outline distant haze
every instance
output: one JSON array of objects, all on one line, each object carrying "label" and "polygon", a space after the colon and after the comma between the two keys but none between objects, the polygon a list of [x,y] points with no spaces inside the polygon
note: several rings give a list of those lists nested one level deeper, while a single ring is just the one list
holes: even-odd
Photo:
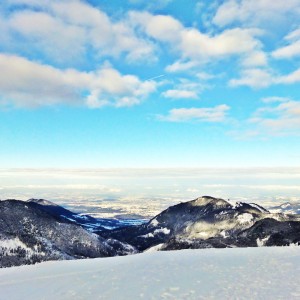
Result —
[{"label": "distant haze", "polygon": [[117,215],[136,214],[146,216],[152,216],[168,206],[183,201],[187,201],[203,195],[209,195],[238,201],[253,202],[266,206],[282,203],[287,201],[296,202],[300,201],[300,168],[243,168],[237,169],[221,168],[217,169],[201,168],[175,168],[171,169],[0,169],[1,182],[0,189],[0,199],[12,198],[24,200],[31,198],[44,198],[65,206],[76,211],[109,217]]}]

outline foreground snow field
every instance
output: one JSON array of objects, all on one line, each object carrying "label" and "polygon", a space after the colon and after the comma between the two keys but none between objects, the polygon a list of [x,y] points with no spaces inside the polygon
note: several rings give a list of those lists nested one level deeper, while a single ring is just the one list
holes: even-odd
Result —
[{"label": "foreground snow field", "polygon": [[266,247],[264,248],[214,249],[188,250],[164,252],[151,252],[123,257],[104,258],[84,260],[47,262],[35,265],[9,268],[0,270],[0,299],[142,299],[261,299],[300,299],[300,247]]}]

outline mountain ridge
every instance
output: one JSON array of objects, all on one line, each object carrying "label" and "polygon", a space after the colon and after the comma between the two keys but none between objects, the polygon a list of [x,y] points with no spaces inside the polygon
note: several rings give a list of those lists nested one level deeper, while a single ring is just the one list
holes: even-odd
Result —
[{"label": "mountain ridge", "polygon": [[[300,217],[281,214],[274,214],[256,204],[250,203],[238,202],[234,205],[223,199],[207,196],[203,196],[190,201],[180,203],[168,208],[153,218],[147,223],[138,227],[116,229],[109,232],[105,231],[99,234],[103,236],[110,236],[127,243],[134,245],[139,251],[143,251],[161,244],[166,244],[160,247],[161,250],[170,248],[170,243],[178,243],[177,249],[194,248],[221,247],[231,247],[248,246],[247,241],[238,235],[243,231],[249,228],[259,221],[268,218],[274,219],[279,222],[292,221],[300,221]],[[299,241],[292,240],[291,243]],[[177,248],[172,247],[173,250]]]},{"label": "mountain ridge", "polygon": [[[101,220],[81,216],[49,201],[42,199],[31,199],[27,201],[9,200],[0,201],[0,252],[1,262],[0,267],[33,263],[50,260],[89,258],[125,255],[148,251],[178,250],[183,249],[248,247],[271,246],[284,246],[300,243],[300,216],[277,213],[273,213],[257,204],[240,202],[235,203],[219,198],[208,196],[202,196],[190,201],[184,202],[171,206],[154,217],[144,224],[110,229],[100,226]],[[89,227],[92,221],[94,228]]]},{"label": "mountain ridge", "polygon": [[110,238],[106,239],[86,230],[82,226],[60,216],[48,212],[39,204],[31,201],[27,202],[15,200],[0,201],[0,247],[1,267],[26,264],[30,264],[43,261],[52,260],[104,257],[128,254],[137,252],[134,247]]}]

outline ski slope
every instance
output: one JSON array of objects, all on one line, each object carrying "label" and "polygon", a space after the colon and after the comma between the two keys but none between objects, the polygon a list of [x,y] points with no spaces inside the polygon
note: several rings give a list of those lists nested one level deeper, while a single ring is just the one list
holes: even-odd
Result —
[{"label": "ski slope", "polygon": [[300,299],[300,247],[290,247],[217,249],[187,250],[164,252],[151,252],[123,257],[104,258],[84,260],[47,262],[35,265],[0,269],[0,299],[40,299],[112,299],[116,300],[123,299],[278,299]]}]

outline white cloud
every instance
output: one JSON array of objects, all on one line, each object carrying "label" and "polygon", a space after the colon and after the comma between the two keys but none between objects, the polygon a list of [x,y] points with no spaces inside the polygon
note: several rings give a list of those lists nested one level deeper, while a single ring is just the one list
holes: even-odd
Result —
[{"label": "white cloud", "polygon": [[272,85],[281,84],[294,84],[300,82],[300,69],[298,69],[293,72],[289,74],[283,75],[278,75],[267,69],[257,68],[253,68],[249,69],[244,69],[241,73],[241,77],[237,79],[231,79],[228,84],[233,87],[242,86],[248,86],[255,89],[264,88],[268,87]]},{"label": "white cloud", "polygon": [[181,56],[181,60],[167,67],[167,71],[173,72],[187,69],[194,66],[194,62],[205,62],[211,59],[216,59],[234,55],[239,55],[247,53],[257,52],[261,48],[261,44],[255,37],[262,34],[262,31],[255,29],[245,29],[237,28],[223,31],[222,33],[214,35],[205,34],[194,28],[186,28],[177,20],[171,16],[155,15],[143,12],[131,12],[130,18],[134,24],[142,28],[148,36],[158,41],[170,44],[173,50],[178,52]]},{"label": "white cloud", "polygon": [[[7,25],[12,33],[16,33],[25,39],[25,45],[23,39],[21,43],[32,50],[37,51],[41,51],[47,56],[55,59],[56,60],[63,60],[66,58],[73,59],[76,57],[80,56],[84,53],[85,41],[85,37],[86,33],[84,29],[72,24],[66,25],[63,21],[43,12],[25,11],[21,11],[13,14],[7,21]],[[19,41],[15,40],[14,48],[18,46]]]},{"label": "white cloud", "polygon": [[186,62],[179,60],[170,65],[169,65],[164,69],[168,72],[173,73],[177,72],[181,72],[189,70],[198,65],[197,62],[193,61],[188,61]]},{"label": "white cloud", "polygon": [[198,96],[196,92],[195,91],[187,90],[183,90],[171,89],[173,90],[168,90],[162,93],[163,96],[167,98],[185,98],[196,99]]},{"label": "white cloud", "polygon": [[267,106],[262,107],[257,110],[249,121],[253,124],[255,124],[259,130],[260,134],[279,135],[300,135],[300,102],[288,98],[276,97],[272,97],[265,99],[264,97],[263,102],[267,104]]},{"label": "white cloud", "polygon": [[72,69],[61,70],[50,66],[33,62],[21,57],[9,55],[0,54],[0,68],[5,76],[0,76],[0,103],[5,106],[22,107],[34,107],[58,104],[82,105],[86,105],[90,107],[100,107],[104,105],[110,105],[118,107],[123,106],[130,106],[140,103],[147,95],[155,90],[157,84],[153,81],[148,81],[142,82],[136,76],[128,75],[123,75],[109,65],[105,65],[101,68],[95,71],[87,72],[82,72]]},{"label": "white cloud", "polygon": [[251,26],[264,23],[273,23],[287,20],[294,16],[296,17],[300,15],[300,4],[298,0],[258,0],[228,0],[218,7],[217,11],[212,21],[217,25],[222,26],[226,26],[231,24],[235,22],[239,22],[247,26]]},{"label": "white cloud", "polygon": [[300,82],[300,68],[291,73],[286,75],[280,76],[277,78],[275,80],[276,83],[289,84],[293,84],[299,82]]},{"label": "white cloud", "polygon": [[[39,7],[44,7],[42,6],[47,5],[51,2],[51,0],[46,0],[42,1],[38,0],[6,0],[2,1],[5,3],[5,2],[9,5],[25,5]],[[59,0],[52,0],[52,3],[53,2],[59,2]],[[75,1],[77,0],[73,0]]]},{"label": "white cloud", "polygon": [[[198,95],[208,86],[204,83],[200,82],[197,78],[194,80],[189,79],[185,78],[181,78],[175,82],[172,82],[173,86],[173,89],[169,89],[163,92],[162,95],[163,97],[177,99],[196,99],[200,96]],[[208,76],[208,74],[205,75]]]},{"label": "white cloud", "polygon": [[237,79],[233,79],[229,81],[229,85],[234,87],[239,86],[248,86],[252,88],[264,88],[269,86],[272,84],[273,80],[272,74],[267,70],[261,69],[246,69],[242,71],[242,75],[241,78]]},{"label": "white cloud", "polygon": [[268,63],[267,54],[262,51],[255,51],[251,53],[246,55],[247,56],[243,58],[242,63],[244,67],[251,67],[262,66],[266,66]]},{"label": "white cloud", "polygon": [[285,38],[289,43],[288,45],[280,48],[272,52],[272,56],[277,59],[289,59],[298,56],[300,56],[300,29],[297,29],[288,34]]},{"label": "white cloud", "polygon": [[202,59],[227,56],[246,53],[252,52],[255,49],[261,45],[252,35],[258,34],[258,31],[252,30],[247,30],[236,28],[237,29],[227,30],[222,33],[218,35],[213,36],[209,36],[202,33],[195,29],[186,29],[182,34],[182,38],[180,47],[182,51],[183,56],[194,59]]},{"label": "white cloud", "polygon": [[272,56],[277,59],[292,58],[296,56],[300,56],[300,40],[290,45],[280,48],[272,52]]},{"label": "white cloud", "polygon": [[298,29],[294,30],[288,34],[285,38],[287,40],[291,41],[300,39],[300,26]]},{"label": "white cloud", "polygon": [[158,116],[159,119],[164,121],[175,122],[187,122],[191,121],[208,122],[220,122],[224,121],[226,116],[226,112],[230,109],[230,107],[224,104],[209,108],[178,108],[170,110],[168,114],[164,116]]},{"label": "white cloud", "polygon": [[4,19],[6,27],[12,38],[17,33],[21,39],[15,39],[8,47],[16,48],[20,49],[26,42],[26,47],[38,52],[58,62],[75,59],[78,60],[78,56],[82,57],[89,51],[90,55],[94,51],[94,56],[112,56],[117,57],[124,53],[129,61],[150,59],[154,59],[154,47],[152,43],[145,39],[139,38],[136,34],[126,18],[115,22],[99,9],[81,1],[39,1],[24,0],[20,1],[10,1],[8,5],[19,4],[25,4],[30,5],[24,10],[12,9]]},{"label": "white cloud", "polygon": [[149,13],[145,12],[131,12],[130,17],[131,21],[137,26],[141,26],[142,28],[148,35],[157,40],[167,42],[177,42],[180,38],[180,34],[184,27],[180,22],[171,16],[165,15],[153,15]]},{"label": "white cloud", "polygon": [[204,81],[213,79],[217,77],[218,76],[214,75],[204,72],[198,72],[196,75],[197,78]]}]

